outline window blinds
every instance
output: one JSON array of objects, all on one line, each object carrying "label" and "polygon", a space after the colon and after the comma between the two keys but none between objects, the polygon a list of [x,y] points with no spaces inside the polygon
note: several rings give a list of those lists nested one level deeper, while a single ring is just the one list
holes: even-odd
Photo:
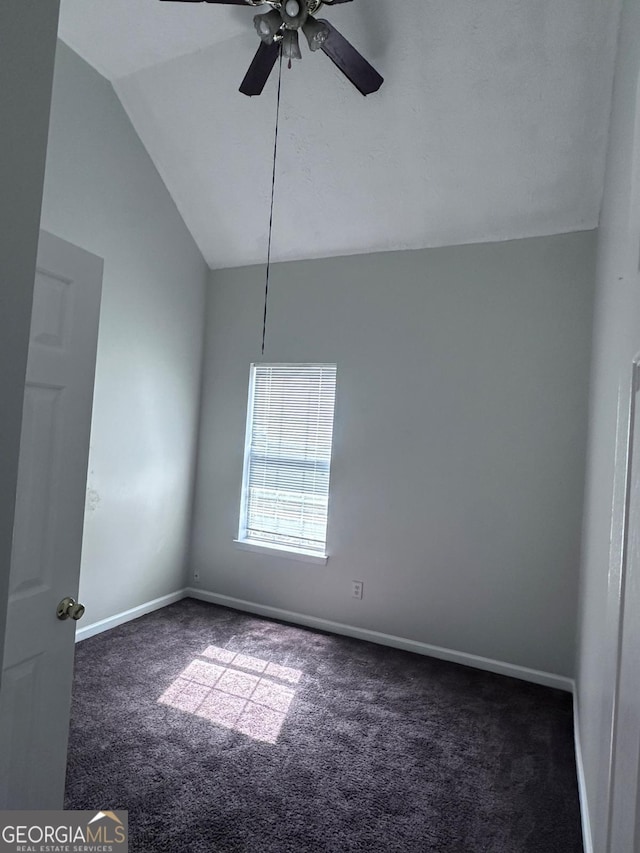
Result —
[{"label": "window blinds", "polygon": [[248,446],[245,471],[244,510],[240,536],[245,539],[325,553],[329,483],[336,381],[336,365],[300,364],[268,365],[253,365],[248,422]]}]

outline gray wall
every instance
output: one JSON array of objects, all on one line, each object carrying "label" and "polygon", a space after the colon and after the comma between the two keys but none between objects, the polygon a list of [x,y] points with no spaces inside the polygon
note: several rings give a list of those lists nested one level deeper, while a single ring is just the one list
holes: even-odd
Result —
[{"label": "gray wall", "polygon": [[[264,267],[213,272],[209,290],[199,461],[192,558],[202,589],[562,675],[573,676],[595,245],[595,233],[587,232],[540,239],[292,263],[273,268],[265,361],[337,361],[338,386],[328,539],[329,563],[324,568],[237,550],[231,542],[237,534],[249,365],[260,358]],[[364,601],[350,598],[350,580],[364,580]]]},{"label": "gray wall", "polygon": [[41,204],[57,23],[59,6],[58,0],[2,0],[0,6],[0,353],[0,662],[3,650],[23,398]]},{"label": "gray wall", "polygon": [[[577,689],[581,741],[595,852],[604,853],[608,822],[614,697],[618,660],[627,442],[632,361],[640,352],[640,278],[637,271],[640,252],[640,111],[637,98],[640,75],[640,4],[633,0],[624,4],[615,87],[605,187],[598,247],[596,303],[587,485],[585,511]],[[637,751],[638,725],[620,730],[618,748]],[[631,518],[632,536],[637,534],[638,519]],[[629,718],[639,719],[638,701]],[[611,853],[628,853],[615,847]],[[632,802],[627,811],[632,814]]]},{"label": "gray wall", "polygon": [[80,594],[87,611],[88,624],[181,588],[184,584],[185,559],[190,518],[202,344],[202,324],[207,269],[174,204],[113,91],[112,86],[61,42],[57,51],[42,222],[43,228],[105,259]]}]

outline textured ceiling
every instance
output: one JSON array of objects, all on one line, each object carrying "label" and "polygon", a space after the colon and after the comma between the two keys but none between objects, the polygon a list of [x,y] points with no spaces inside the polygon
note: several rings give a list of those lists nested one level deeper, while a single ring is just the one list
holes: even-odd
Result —
[{"label": "textured ceiling", "polygon": [[[380,92],[364,99],[322,53],[311,55],[303,45],[303,60],[283,72],[273,244],[273,258],[283,260],[518,238],[596,227],[600,207],[619,3],[602,0],[358,0],[322,11],[387,78]],[[251,8],[129,0],[62,0],[61,38],[111,80],[122,102],[211,268],[264,262],[266,254],[277,85],[277,66],[261,98],[247,98],[236,91],[257,46]]]}]

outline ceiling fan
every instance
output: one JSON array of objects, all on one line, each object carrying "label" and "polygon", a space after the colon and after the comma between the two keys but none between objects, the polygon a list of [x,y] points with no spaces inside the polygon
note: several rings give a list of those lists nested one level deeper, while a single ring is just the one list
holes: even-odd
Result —
[{"label": "ceiling fan", "polygon": [[261,41],[259,48],[240,87],[240,92],[249,96],[260,95],[281,52],[283,57],[289,60],[301,58],[299,43],[299,29],[303,31],[311,51],[322,50],[363,95],[368,95],[378,90],[384,81],[380,75],[342,35],[327,21],[313,16],[323,5],[331,6],[352,0],[168,0],[168,2],[204,2],[230,5],[269,6],[271,11],[254,16],[254,24]]}]

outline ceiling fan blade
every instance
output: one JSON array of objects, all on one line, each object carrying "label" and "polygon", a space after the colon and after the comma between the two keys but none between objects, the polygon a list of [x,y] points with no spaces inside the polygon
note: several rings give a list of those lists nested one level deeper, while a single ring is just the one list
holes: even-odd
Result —
[{"label": "ceiling fan blade", "polygon": [[336,5],[342,3],[348,2],[352,2],[352,0],[323,0],[324,5],[329,6]]},{"label": "ceiling fan blade", "polygon": [[324,52],[364,96],[377,91],[384,81],[382,77],[346,39],[327,20],[318,19],[329,29],[330,34],[321,47]]},{"label": "ceiling fan blade", "polygon": [[274,66],[280,52],[280,42],[275,42],[269,45],[262,41],[240,87],[239,91],[248,96],[260,95],[262,92]]}]

